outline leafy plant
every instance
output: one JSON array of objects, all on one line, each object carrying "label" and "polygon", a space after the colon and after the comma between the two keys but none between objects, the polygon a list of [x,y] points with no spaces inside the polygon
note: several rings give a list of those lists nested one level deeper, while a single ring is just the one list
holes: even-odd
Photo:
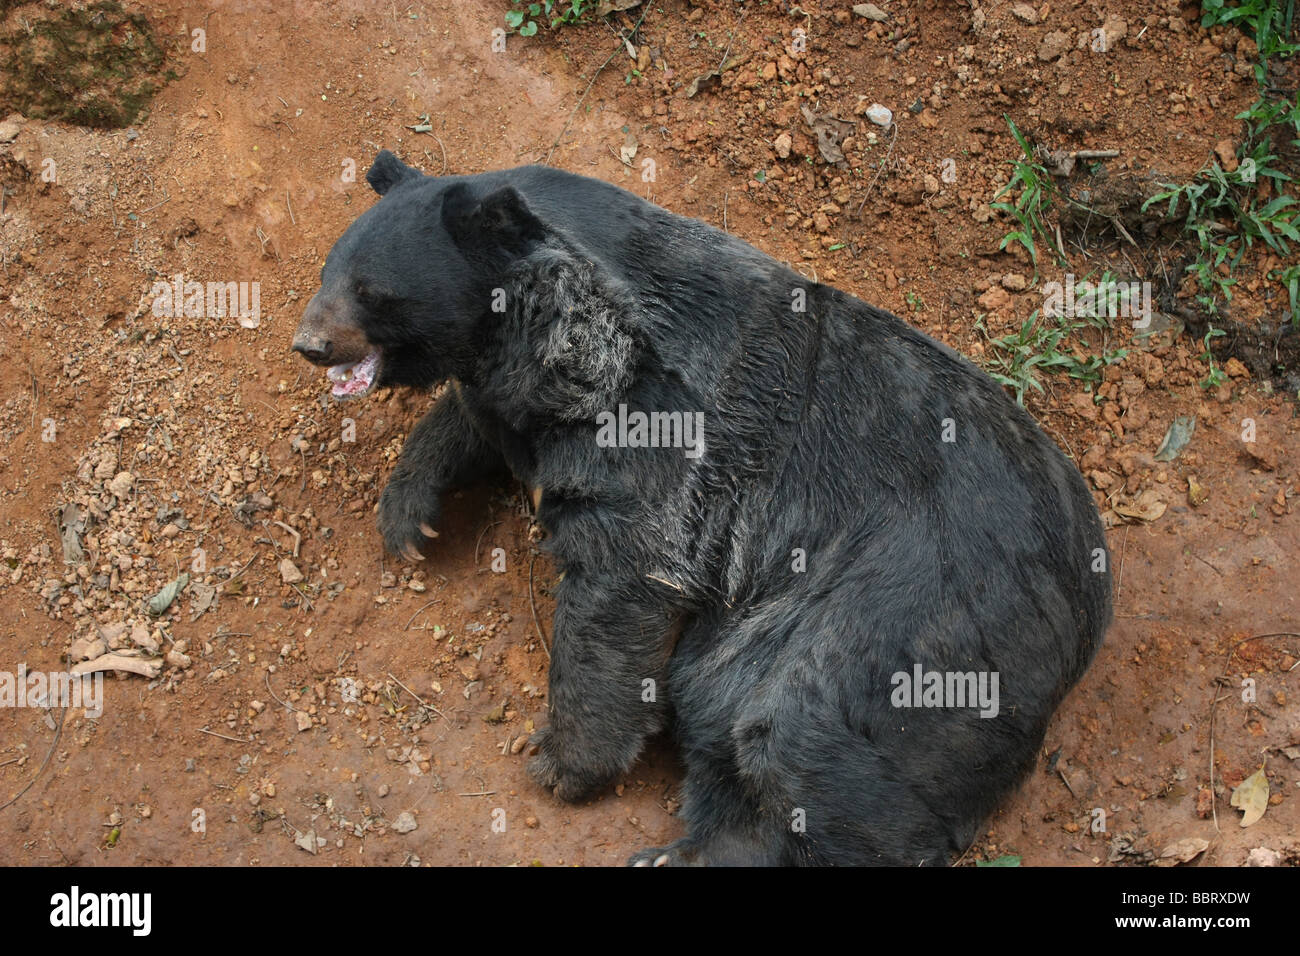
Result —
[{"label": "leafy plant", "polygon": [[1025,393],[1030,387],[1040,393],[1044,391],[1039,371],[1067,374],[1070,378],[1091,384],[1099,382],[1104,368],[1122,361],[1127,354],[1127,349],[1106,350],[1100,355],[1079,354],[1081,350],[1068,340],[1085,324],[1073,322],[1063,316],[1057,317],[1055,323],[1040,322],[1039,311],[1035,310],[1023,323],[1019,331],[999,338],[989,336],[981,315],[975,325],[985,336],[995,352],[986,364],[986,371],[999,383],[1014,390],[1017,402],[1023,406]]},{"label": "leafy plant", "polygon": [[1209,325],[1203,340],[1204,351],[1200,357],[1202,361],[1206,362],[1209,368],[1206,378],[1199,383],[1203,389],[1217,388],[1225,379],[1225,374],[1218,366],[1214,358],[1210,345],[1212,339],[1227,334],[1221,329],[1217,329]]},{"label": "leafy plant", "polygon": [[[1209,315],[1218,315],[1220,303],[1230,301],[1236,280],[1230,277],[1247,251],[1260,241],[1280,257],[1292,257],[1292,243],[1300,244],[1300,203],[1285,190],[1293,181],[1277,151],[1300,146],[1300,96],[1280,97],[1266,82],[1269,59],[1293,56],[1300,48],[1289,40],[1295,25],[1296,0],[1243,0],[1231,6],[1224,0],[1202,0],[1202,26],[1236,25],[1254,37],[1260,58],[1254,70],[1261,94],[1254,104],[1235,118],[1243,121],[1245,134],[1236,154],[1236,168],[1228,172],[1216,159],[1186,184],[1168,184],[1144,204],[1143,209],[1168,200],[1167,218],[1175,218],[1184,207],[1183,226],[1196,240],[1199,253],[1186,270],[1195,277],[1199,291],[1197,300]],[[1268,273],[1288,290],[1291,321],[1300,328],[1300,311],[1293,286],[1294,272],[1284,268]]]},{"label": "leafy plant", "polygon": [[[1012,134],[1022,151],[1022,156],[1011,162],[1013,169],[1010,181],[994,195],[991,208],[1007,213],[1017,221],[1019,228],[1004,236],[998,248],[1005,249],[1013,243],[1019,243],[1029,253],[1037,279],[1038,269],[1036,236],[1043,237],[1063,264],[1064,260],[1063,250],[1058,249],[1043,219],[1057,191],[1049,173],[1037,159],[1027,139],[1010,118],[1004,116]],[[1015,202],[995,201],[1002,197],[1014,195]]]},{"label": "leafy plant", "polygon": [[1267,71],[1267,62],[1274,57],[1284,58],[1293,55],[1300,46],[1289,41],[1295,21],[1296,0],[1243,0],[1231,6],[1224,0],[1202,0],[1201,26],[1207,28],[1220,25],[1237,25],[1255,39],[1260,58],[1255,67],[1256,80],[1263,86]]},{"label": "leafy plant", "polygon": [[578,23],[594,4],[592,0],[539,0],[525,3],[520,0],[512,0],[514,7],[505,13],[505,23],[511,29],[517,31],[520,36],[529,37],[537,33],[539,22],[549,21],[549,28],[554,29],[561,25]]}]

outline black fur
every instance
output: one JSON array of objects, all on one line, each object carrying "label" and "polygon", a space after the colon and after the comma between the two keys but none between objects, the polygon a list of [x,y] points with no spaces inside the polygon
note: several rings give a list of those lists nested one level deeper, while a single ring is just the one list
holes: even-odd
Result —
[{"label": "black fur", "polygon": [[[882,310],[796,274],[750,246],[695,220],[681,218],[608,184],[540,166],[441,179],[420,177],[384,151],[367,178],[385,198],[348,229],[326,261],[321,296],[360,320],[368,340],[383,349],[381,384],[426,386],[449,377],[457,383],[415,428],[381,500],[380,527],[391,550],[424,540],[419,524],[437,525],[442,494],[506,464],[524,483],[544,489],[538,516],[560,569],[550,680],[550,727],[538,733],[531,774],[566,800],[587,796],[632,766],[648,736],[671,723],[687,768],[682,809],[686,839],[633,857],[639,863],[942,864],[972,841],[980,824],[1034,762],[1052,712],[1088,666],[1111,618],[1108,558],[1094,502],[1076,470],[1022,409],[971,363]],[[705,451],[694,459],[678,448],[610,448],[597,445],[595,416],[623,404],[633,411],[703,412]],[[972,708],[898,708],[891,703],[893,674],[925,670],[999,673],[999,715],[984,719]]]}]

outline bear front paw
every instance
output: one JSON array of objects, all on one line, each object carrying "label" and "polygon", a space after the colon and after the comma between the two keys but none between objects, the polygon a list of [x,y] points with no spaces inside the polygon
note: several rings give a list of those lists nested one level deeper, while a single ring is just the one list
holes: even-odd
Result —
[{"label": "bear front paw", "polygon": [[392,480],[385,488],[380,498],[378,513],[378,525],[388,551],[413,562],[425,560],[420,550],[432,539],[438,536],[436,526],[440,517],[439,496],[427,489],[399,480]]},{"label": "bear front paw", "polygon": [[527,769],[529,774],[540,785],[552,790],[556,797],[567,802],[575,802],[587,796],[611,779],[613,774],[574,762],[562,743],[562,738],[551,728],[543,728],[534,733],[530,741],[529,752],[537,754],[530,760]]}]

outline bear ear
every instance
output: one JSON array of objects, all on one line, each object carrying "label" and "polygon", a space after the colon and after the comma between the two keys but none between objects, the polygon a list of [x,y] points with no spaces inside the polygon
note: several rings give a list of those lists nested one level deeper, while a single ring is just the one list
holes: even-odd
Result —
[{"label": "bear ear", "polygon": [[395,185],[408,178],[417,177],[422,175],[419,171],[406,165],[391,151],[385,149],[378,153],[366,176],[367,181],[378,195],[383,196]]},{"label": "bear ear", "polygon": [[442,224],[462,251],[504,252],[513,255],[523,255],[532,243],[543,241],[548,229],[529,209],[521,194],[513,186],[505,186],[483,196],[477,196],[466,183],[456,183],[445,189],[442,198]]}]

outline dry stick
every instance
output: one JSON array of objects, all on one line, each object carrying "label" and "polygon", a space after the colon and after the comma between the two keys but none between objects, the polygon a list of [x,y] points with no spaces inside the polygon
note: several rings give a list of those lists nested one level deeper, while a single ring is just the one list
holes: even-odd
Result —
[{"label": "dry stick", "polygon": [[291,711],[306,713],[306,710],[300,710],[287,703],[276,695],[269,682],[269,670],[264,673],[266,686],[272,697],[284,708]]},{"label": "dry stick", "polygon": [[441,599],[437,599],[429,602],[425,605],[417,610],[411,617],[406,624],[403,630],[409,630],[414,620],[424,611],[433,605],[441,603]]},{"label": "dry stick", "polygon": [[547,654],[548,660],[552,657],[550,651],[542,631],[536,608],[533,583],[534,575],[534,565],[537,552],[533,551],[530,559],[529,574],[529,588],[530,606],[532,614],[532,618],[537,631],[538,636],[544,650]]},{"label": "dry stick", "polygon": [[1125,534],[1122,545],[1121,552],[1121,559],[1117,577],[1116,598],[1117,603],[1122,592],[1122,577],[1124,564],[1126,553],[1126,548],[1128,535],[1131,525],[1125,525]]},{"label": "dry stick", "polygon": [[479,559],[481,540],[488,530],[503,523],[502,521],[495,521],[484,527],[476,541],[475,556],[475,565],[477,566]]},{"label": "dry stick", "polygon": [[294,538],[293,557],[298,558],[301,541],[301,534],[289,525],[279,520],[271,522],[286,531]]},{"label": "dry stick", "polygon": [[286,187],[286,204],[291,220],[291,224],[296,225],[296,220],[291,206],[289,190]]},{"label": "dry stick", "polygon": [[855,218],[860,217],[865,204],[871,193],[876,183],[887,167],[889,163],[896,138],[897,132],[897,123],[891,123],[890,130],[890,140],[886,155],[878,168],[877,173],[869,184],[865,193],[863,199],[858,208]]},{"label": "dry stick", "polygon": [[462,797],[472,797],[494,795],[497,791],[481,791],[479,792],[470,792],[457,794]]},{"label": "dry stick", "polygon": [[[565,123],[543,162],[548,165],[555,150],[560,144],[571,123],[574,116],[585,101],[599,75],[618,54],[625,49],[624,40],[621,36],[619,44],[594,74],[579,100],[571,111]],[[635,35],[647,15],[652,4],[647,2],[640,17],[629,33],[629,37]]]},{"label": "dry stick", "polygon": [[63,726],[67,711],[66,705],[61,711],[60,720],[54,738],[46,755],[38,771],[32,778],[17,794],[4,804],[0,804],[0,812],[16,803],[36,782],[40,777],[49,763],[61,737]]},{"label": "dry stick", "polygon": [[243,739],[236,738],[210,731],[205,728],[198,728],[199,732],[200,732],[226,740],[243,744],[247,744],[251,741]]},{"label": "dry stick", "polygon": [[449,719],[442,712],[419,696],[389,671],[388,676],[393,680],[404,690],[417,700],[423,706],[428,708],[445,720]]},{"label": "dry stick", "polygon": [[[1219,832],[1217,813],[1217,803],[1214,792],[1215,717],[1218,702],[1232,695],[1226,695],[1217,697],[1212,701],[1210,717],[1209,746],[1209,790],[1211,794],[1211,807],[1216,833]],[[1248,642],[1279,637],[1300,638],[1300,632],[1275,632],[1249,637],[1235,643],[1231,649],[1223,674],[1215,682],[1216,686],[1223,686],[1223,682],[1227,680],[1232,661],[1238,648]]]}]

